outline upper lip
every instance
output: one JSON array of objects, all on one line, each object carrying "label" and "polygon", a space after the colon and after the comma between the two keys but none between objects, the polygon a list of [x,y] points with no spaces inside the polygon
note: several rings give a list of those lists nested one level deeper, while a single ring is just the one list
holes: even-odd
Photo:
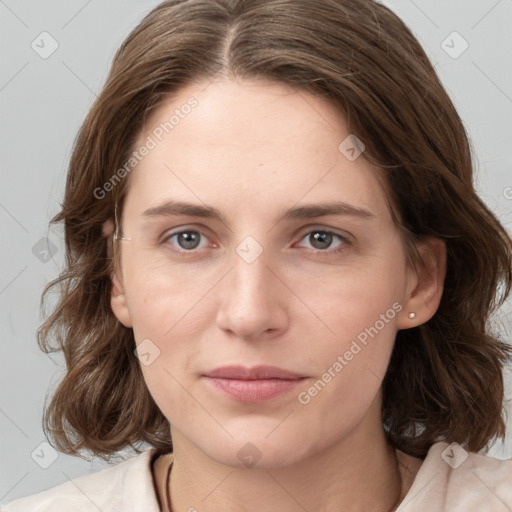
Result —
[{"label": "upper lip", "polygon": [[206,373],[204,375],[208,377],[244,380],[273,379],[278,379],[295,380],[303,378],[305,376],[274,366],[268,366],[266,365],[249,368],[242,366],[229,366],[217,368]]}]

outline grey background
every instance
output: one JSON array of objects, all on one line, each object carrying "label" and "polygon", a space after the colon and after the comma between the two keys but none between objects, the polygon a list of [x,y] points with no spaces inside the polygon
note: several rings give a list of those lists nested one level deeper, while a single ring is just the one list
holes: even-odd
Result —
[{"label": "grey background", "polygon": [[[2,50],[0,81],[1,164],[0,213],[2,236],[2,259],[0,274],[1,329],[0,378],[0,503],[4,504],[16,498],[48,488],[72,478],[99,470],[107,465],[98,459],[91,463],[55,452],[46,445],[40,422],[45,395],[59,381],[64,369],[60,355],[47,356],[38,350],[34,334],[40,322],[39,301],[44,284],[56,276],[63,263],[63,242],[60,231],[48,231],[48,221],[58,210],[63,194],[66,170],[75,135],[93,100],[103,84],[116,49],[142,16],[160,2],[147,0],[66,0],[0,0],[0,38]],[[461,115],[471,136],[477,168],[477,187],[485,201],[510,229],[512,205],[512,34],[512,0],[485,0],[469,2],[465,0],[389,0],[382,2],[391,7],[412,29],[428,53]],[[506,339],[510,340],[512,312],[509,302],[494,321]],[[512,423],[509,419],[507,441],[493,446],[489,453],[499,458],[512,457]],[[49,58],[43,58],[30,46],[34,40],[40,51],[51,49],[51,40],[39,35],[46,30],[59,46]],[[508,398],[512,396],[511,374],[507,372]],[[455,30],[469,45],[465,52],[454,58],[466,46]]]}]

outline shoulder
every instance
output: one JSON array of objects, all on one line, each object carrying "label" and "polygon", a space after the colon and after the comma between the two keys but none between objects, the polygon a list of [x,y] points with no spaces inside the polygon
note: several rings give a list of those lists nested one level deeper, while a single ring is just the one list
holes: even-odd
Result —
[{"label": "shoulder", "polygon": [[504,512],[512,510],[512,459],[502,460],[476,453],[466,452],[458,443],[437,443],[432,446],[419,470],[409,491],[396,512],[420,512],[427,511],[468,512],[485,510],[487,512]]},{"label": "shoulder", "polygon": [[70,512],[87,512],[100,510],[104,512],[139,511],[157,512],[159,508],[154,490],[151,463],[157,449],[152,448],[115,465],[94,473],[71,480],[44,491],[25,497],[17,499],[0,508],[0,512]]}]

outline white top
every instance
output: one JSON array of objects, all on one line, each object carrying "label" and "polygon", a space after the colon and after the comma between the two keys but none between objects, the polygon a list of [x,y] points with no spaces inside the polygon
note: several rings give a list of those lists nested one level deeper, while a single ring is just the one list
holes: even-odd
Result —
[{"label": "white top", "polygon": [[[421,466],[408,493],[398,508],[396,512],[512,512],[512,459],[501,460],[475,453],[466,453],[458,444],[436,443],[431,448]],[[160,512],[156,495],[151,462],[157,451],[153,448],[120,463],[92,474],[83,476],[38,493],[15,500],[0,508],[0,512],[99,512]]]}]

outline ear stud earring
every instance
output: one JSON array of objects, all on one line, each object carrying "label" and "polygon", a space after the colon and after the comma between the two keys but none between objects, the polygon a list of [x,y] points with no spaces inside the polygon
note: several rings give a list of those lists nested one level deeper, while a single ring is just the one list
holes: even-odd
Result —
[{"label": "ear stud earring", "polygon": [[414,312],[412,312],[408,314],[408,316],[410,319],[414,319],[416,317],[416,313]]}]

